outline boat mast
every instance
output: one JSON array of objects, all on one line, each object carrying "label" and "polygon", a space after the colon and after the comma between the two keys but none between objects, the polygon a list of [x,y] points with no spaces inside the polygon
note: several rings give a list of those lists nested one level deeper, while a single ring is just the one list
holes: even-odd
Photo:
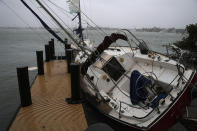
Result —
[{"label": "boat mast", "polygon": [[77,1],[79,1],[78,5],[74,5],[77,3],[75,3],[70,0],[71,4],[75,7],[73,8],[76,8],[77,11],[73,13],[76,13],[77,14],[72,20],[72,21],[76,19],[78,16],[78,22],[79,20],[78,24],[79,24],[77,29],[73,30],[75,31],[78,36],[79,34],[79,37],[81,41],[81,43],[85,44],[84,43],[83,30],[81,16],[81,15],[80,0]]},{"label": "boat mast", "polygon": [[64,41],[59,37],[61,36],[58,36],[46,23],[37,15],[39,14],[36,14],[24,0],[21,0],[21,1],[24,5],[25,7],[29,9],[32,13],[40,22],[47,31],[57,39],[61,42],[64,43]]},{"label": "boat mast", "polygon": [[[70,38],[71,38],[72,41],[76,44],[77,44],[78,48],[79,47],[88,57],[89,55],[86,51],[84,47],[79,43],[81,42],[79,42],[70,34],[68,30],[64,28],[61,24],[49,11],[39,0],[36,0],[37,2],[47,13],[58,25],[68,36]],[[87,50],[92,51],[90,50],[86,48]],[[83,41],[82,42],[85,44]]]},{"label": "boat mast", "polygon": [[83,33],[82,23],[81,20],[81,11],[80,4],[80,0],[79,1],[79,10],[78,14],[79,20],[79,28],[78,28],[80,32],[78,33],[80,33],[79,36],[81,38],[82,42],[84,42]]},{"label": "boat mast", "polygon": [[38,3],[49,15],[58,25],[72,40],[76,43],[78,43],[72,36],[60,23],[48,10],[49,9],[45,8],[45,6],[38,0],[36,0]]}]

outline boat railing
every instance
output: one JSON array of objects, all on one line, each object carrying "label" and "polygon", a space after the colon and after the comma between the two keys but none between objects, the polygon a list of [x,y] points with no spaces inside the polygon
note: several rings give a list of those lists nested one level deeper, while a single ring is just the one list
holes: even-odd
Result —
[{"label": "boat railing", "polygon": [[[134,47],[138,47],[139,48],[141,53],[144,54],[149,54],[147,53],[152,52],[145,41],[142,39],[137,38],[130,30],[126,29],[121,29],[120,32],[123,32],[125,36],[126,36],[128,40],[128,44],[131,49],[131,51]],[[130,35],[128,38],[128,33]],[[135,45],[132,45],[133,42]]]},{"label": "boat railing", "polygon": [[[138,109],[148,109],[147,106],[142,107],[142,106],[139,105],[135,106],[131,104],[121,101],[118,102],[120,102],[119,109],[119,113],[118,111],[119,115],[119,120],[121,117],[121,113],[123,112],[122,108],[123,108],[125,112],[126,110],[126,108],[122,107],[123,104],[128,105],[126,106]],[[147,118],[152,112],[153,114],[154,109],[153,109],[147,114],[145,114],[147,115],[143,117],[139,117],[132,115],[129,117],[133,117],[137,119],[142,119],[140,120]],[[158,108],[154,108],[157,109],[158,111]]]},{"label": "boat railing", "polygon": [[127,103],[123,101],[120,101],[120,103],[127,105],[127,106],[139,109],[141,109],[141,107],[139,106],[135,106],[132,104]]}]

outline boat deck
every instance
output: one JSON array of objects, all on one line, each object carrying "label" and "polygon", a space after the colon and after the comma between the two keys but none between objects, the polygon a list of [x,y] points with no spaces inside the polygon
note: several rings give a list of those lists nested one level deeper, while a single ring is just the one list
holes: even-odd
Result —
[{"label": "boat deck", "polygon": [[81,104],[70,105],[65,102],[65,98],[69,98],[71,96],[70,89],[70,74],[67,73],[67,65],[65,60],[53,60],[55,61],[46,62],[44,66],[45,74],[37,77],[34,82],[31,89],[32,105],[24,108],[20,108],[20,109],[15,119],[10,127],[10,131],[28,131],[32,130],[37,131],[41,130],[52,131],[80,131],[84,130],[88,127],[85,116],[83,108]]}]

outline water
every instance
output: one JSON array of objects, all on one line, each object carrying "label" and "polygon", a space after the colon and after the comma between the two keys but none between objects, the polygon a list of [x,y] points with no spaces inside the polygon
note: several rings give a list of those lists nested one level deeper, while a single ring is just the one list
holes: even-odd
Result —
[{"label": "water", "polygon": [[[0,131],[6,130],[18,107],[20,103],[20,100],[18,90],[18,86],[16,74],[16,67],[25,66],[30,66],[28,67],[36,66],[36,50],[44,50],[44,45],[47,44],[51,37],[46,31],[38,29],[33,30],[25,29],[0,29],[0,86]],[[152,33],[144,32],[133,32],[136,36],[147,41],[150,48],[156,51],[165,53],[164,49],[162,45],[175,42],[183,37],[179,34],[171,33],[160,33],[150,32]],[[104,37],[94,31],[87,31],[88,35],[93,42],[94,40],[97,44],[101,42]],[[56,53],[57,55],[63,54],[64,50],[57,41],[55,41]],[[30,82],[32,82],[37,72],[38,71],[29,71]],[[108,35],[114,31],[106,31]]]}]

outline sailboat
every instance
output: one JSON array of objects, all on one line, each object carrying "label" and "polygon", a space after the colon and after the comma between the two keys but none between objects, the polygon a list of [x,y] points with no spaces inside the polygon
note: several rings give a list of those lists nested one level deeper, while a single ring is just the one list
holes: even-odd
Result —
[{"label": "sailboat", "polygon": [[[122,47],[118,47],[111,49],[105,49],[97,56],[90,57],[82,64],[83,82],[82,87],[88,100],[100,111],[107,116],[119,122],[140,130],[167,130],[183,117],[184,113],[191,102],[191,91],[193,86],[196,82],[196,72],[190,69],[186,69],[183,65],[174,60],[170,59],[166,56],[149,50],[144,50],[144,47],[139,45],[139,48]],[[96,52],[99,52],[99,46]]]},{"label": "sailboat", "polygon": [[[191,69],[187,68],[177,60],[173,59],[166,55],[155,52],[149,49],[145,41],[137,38],[133,33],[126,29],[121,30],[117,33],[113,33],[110,35],[105,37],[102,43],[97,48],[91,48],[83,38],[83,31],[81,21],[80,0],[69,0],[70,9],[72,13],[76,13],[79,20],[79,26],[77,30],[75,30],[79,39],[77,39],[55,19],[39,0],[36,0],[41,6],[56,22],[65,32],[72,41],[75,48],[79,49],[75,57],[75,62],[80,63],[81,65],[81,87],[86,99],[102,113],[107,117],[120,123],[139,130],[165,130],[169,128],[182,118],[187,107],[191,101],[191,91],[197,80],[196,75],[196,71]],[[127,46],[110,46],[118,40],[123,41],[127,43]],[[62,41],[59,36],[50,30],[49,32],[60,41]],[[45,22],[46,29],[49,29]]]}]

